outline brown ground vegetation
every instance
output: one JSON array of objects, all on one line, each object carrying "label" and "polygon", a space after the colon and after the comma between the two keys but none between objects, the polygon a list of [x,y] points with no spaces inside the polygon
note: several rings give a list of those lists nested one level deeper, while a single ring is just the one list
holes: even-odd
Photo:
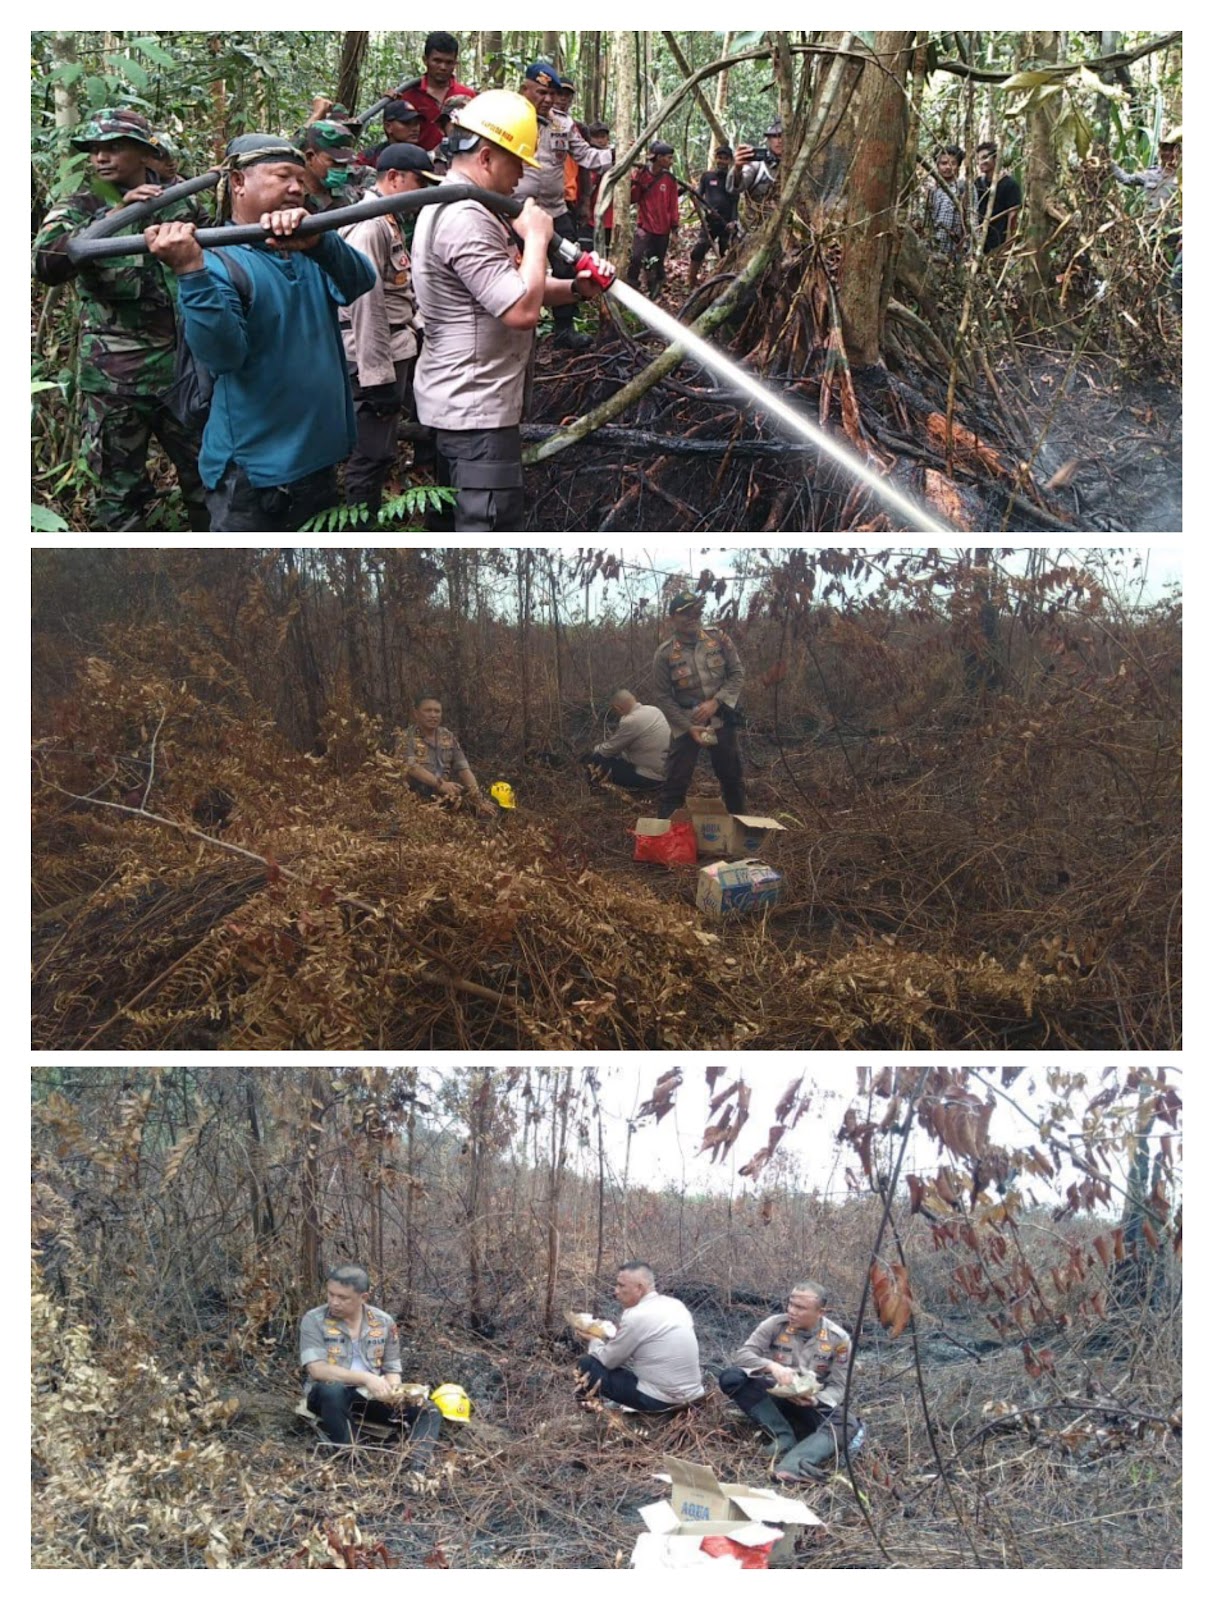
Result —
[{"label": "brown ground vegetation", "polygon": [[[785,1124],[845,1107],[836,1172],[806,1170],[788,1137],[751,1190],[654,1192],[594,1169],[598,1081],[589,1069],[190,1069],[41,1068],[35,1078],[33,1228],[34,1564],[39,1567],[607,1567],[625,1563],[665,1453],[702,1459],[728,1480],[763,1482],[760,1437],[711,1385],[705,1403],[667,1421],[578,1411],[571,1388],[574,1347],[559,1308],[608,1310],[615,1262],[639,1254],[695,1312],[705,1366],[713,1372],[805,1272],[827,1279],[833,1316],[859,1332],[852,1397],[868,1436],[852,1466],[804,1492],[827,1526],[800,1544],[800,1567],[1178,1566],[1181,1432],[1179,1100],[1167,1072],[1048,1073],[1048,1134],[1021,1148],[994,1146],[982,1129],[992,1097],[1015,1096],[1018,1074],[915,1069],[829,1073],[790,1084],[778,1114]],[[448,1427],[436,1471],[417,1484],[403,1452],[366,1446],[348,1463],[318,1455],[311,1431],[294,1419],[297,1317],[318,1298],[323,1266],[343,1257],[367,1263],[377,1300],[402,1321],[406,1379],[463,1384],[477,1408],[470,1428]],[[909,1287],[914,1309],[905,1329],[865,1291],[869,1262]],[[1042,1174],[1072,1156],[1078,1182],[1063,1203]],[[1135,1138],[1145,1166],[1120,1194],[1121,1153]],[[910,1122],[934,1133],[909,1172],[903,1162]],[[696,1105],[690,1085],[666,1091],[688,1115]]]},{"label": "brown ground vegetation", "polygon": [[[37,704],[34,749],[34,1041],[38,1048],[246,1049],[331,1048],[1176,1048],[1180,1041],[1180,631],[1173,606],[1133,620],[1090,607],[1084,615],[1024,615],[994,659],[975,620],[989,601],[954,594],[953,616],[809,607],[732,623],[752,671],[746,751],[753,809],[781,817],[788,828],[770,854],[787,879],[782,903],[765,921],[711,926],[694,910],[694,869],[671,874],[629,860],[635,800],[618,791],[587,792],[573,760],[578,723],[592,737],[591,711],[567,708],[520,751],[512,639],[504,623],[480,646],[488,660],[473,728],[459,728],[485,782],[508,775],[521,805],[494,829],[413,798],[389,754],[392,721],[355,700],[339,667],[328,685],[311,750],[293,749],[283,733],[288,683],[268,641],[217,639],[206,613],[107,628],[94,654],[53,669],[62,686]],[[634,621],[577,642],[594,657],[594,683],[640,682]],[[548,703],[546,648],[529,667],[535,704]]]}]

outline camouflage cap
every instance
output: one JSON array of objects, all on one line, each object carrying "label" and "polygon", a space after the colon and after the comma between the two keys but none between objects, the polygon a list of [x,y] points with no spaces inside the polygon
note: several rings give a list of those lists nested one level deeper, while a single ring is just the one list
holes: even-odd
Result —
[{"label": "camouflage cap", "polygon": [[671,597],[668,603],[667,611],[670,616],[684,615],[702,611],[705,605],[705,596],[688,590],[680,590]]},{"label": "camouflage cap", "polygon": [[310,125],[306,131],[313,148],[332,150],[354,146],[354,136],[348,127],[340,123],[327,120],[322,120]]},{"label": "camouflage cap", "polygon": [[127,108],[104,108],[93,113],[90,117],[70,139],[71,145],[78,150],[87,151],[92,145],[124,139],[131,139],[154,150],[160,150],[159,138],[147,119],[139,113]]}]

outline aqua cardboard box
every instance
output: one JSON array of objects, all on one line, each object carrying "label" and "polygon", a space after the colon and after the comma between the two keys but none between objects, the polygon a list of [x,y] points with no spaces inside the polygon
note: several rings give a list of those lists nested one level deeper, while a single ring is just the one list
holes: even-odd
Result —
[{"label": "aqua cardboard box", "polygon": [[821,1519],[802,1501],[755,1486],[719,1482],[709,1467],[677,1458],[665,1457],[662,1464],[671,1487],[670,1501],[657,1503],[667,1509],[662,1516],[657,1506],[643,1508],[641,1514],[650,1532],[687,1535],[727,1532],[729,1524],[742,1523],[776,1529],[780,1535],[772,1550],[771,1565],[789,1565],[793,1561],[796,1528],[822,1526]]},{"label": "aqua cardboard box", "polygon": [[727,855],[750,858],[760,857],[772,841],[776,833],[787,831],[782,823],[771,817],[758,815],[732,814],[729,819],[726,835]]},{"label": "aqua cardboard box", "polygon": [[687,802],[695,832],[700,855],[723,856],[729,853],[728,841],[731,816],[724,802],[720,798],[692,797]]},{"label": "aqua cardboard box", "polygon": [[775,905],[782,891],[783,875],[760,861],[750,859],[736,862],[720,861],[701,868],[698,875],[696,902],[699,911],[719,917],[751,913]]}]

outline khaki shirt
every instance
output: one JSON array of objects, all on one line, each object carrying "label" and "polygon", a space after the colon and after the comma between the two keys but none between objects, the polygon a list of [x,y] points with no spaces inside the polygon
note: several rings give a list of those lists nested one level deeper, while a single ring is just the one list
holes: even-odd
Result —
[{"label": "khaki shirt", "polygon": [[432,736],[427,736],[417,725],[410,725],[398,736],[397,753],[410,767],[423,767],[432,777],[445,781],[453,781],[460,773],[471,769],[455,735],[448,728],[440,726]]},{"label": "khaki shirt", "polygon": [[743,686],[745,673],[736,649],[727,635],[718,627],[701,628],[694,645],[685,645],[675,637],[664,641],[655,654],[653,667],[654,703],[665,715],[674,738],[685,733],[693,726],[689,713],[705,700],[715,697],[723,705],[735,708]]},{"label": "khaki shirt", "polygon": [[527,292],[515,246],[503,220],[472,199],[421,211],[413,238],[412,271],[417,302],[424,321],[425,337],[415,376],[415,404],[421,424],[451,431],[515,427],[522,418],[528,368],[535,344],[532,329],[509,329],[500,318]]},{"label": "khaki shirt", "polygon": [[785,1313],[772,1316],[760,1323],[734,1357],[734,1364],[751,1374],[761,1371],[767,1363],[773,1361],[803,1374],[814,1373],[823,1385],[817,1401],[818,1407],[827,1408],[840,1405],[843,1398],[853,1343],[845,1329],[823,1316],[814,1330],[802,1331],[789,1327],[789,1316]]},{"label": "khaki shirt", "polygon": [[587,1350],[610,1370],[625,1368],[633,1373],[640,1391],[656,1399],[678,1404],[700,1398],[704,1392],[697,1339],[691,1313],[681,1301],[652,1291],[623,1313],[617,1334],[609,1340],[591,1339]]},{"label": "khaki shirt", "polygon": [[[299,1364],[305,1369],[313,1361],[326,1361],[353,1371],[365,1370],[374,1375],[402,1374],[398,1329],[394,1319],[384,1311],[368,1304],[363,1306],[361,1327],[357,1337],[351,1334],[344,1320],[330,1317],[326,1305],[311,1309],[301,1318]],[[305,1395],[316,1380],[305,1380]]]},{"label": "khaki shirt", "polygon": [[395,363],[413,359],[419,346],[415,330],[419,317],[411,277],[410,258],[397,219],[389,214],[337,229],[341,237],[370,260],[377,272],[377,282],[369,292],[338,312],[347,361],[356,369],[358,383],[363,387],[395,383]]},{"label": "khaki shirt", "polygon": [[578,166],[588,171],[604,171],[614,163],[614,151],[590,145],[579,133],[573,119],[565,113],[553,109],[546,118],[539,118],[539,139],[534,158],[539,162],[539,168],[526,167],[514,194],[517,199],[534,198],[540,207],[554,217],[563,216],[567,210],[565,194],[565,158],[570,155]]}]

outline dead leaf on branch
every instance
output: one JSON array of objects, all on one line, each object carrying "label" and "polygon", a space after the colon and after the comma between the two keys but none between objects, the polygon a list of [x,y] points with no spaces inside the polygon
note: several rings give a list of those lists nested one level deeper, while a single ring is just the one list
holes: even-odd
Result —
[{"label": "dead leaf on branch", "polygon": [[909,1325],[914,1309],[908,1271],[902,1264],[893,1262],[887,1269],[874,1261],[870,1269],[869,1277],[880,1322],[892,1338],[899,1337]]}]

